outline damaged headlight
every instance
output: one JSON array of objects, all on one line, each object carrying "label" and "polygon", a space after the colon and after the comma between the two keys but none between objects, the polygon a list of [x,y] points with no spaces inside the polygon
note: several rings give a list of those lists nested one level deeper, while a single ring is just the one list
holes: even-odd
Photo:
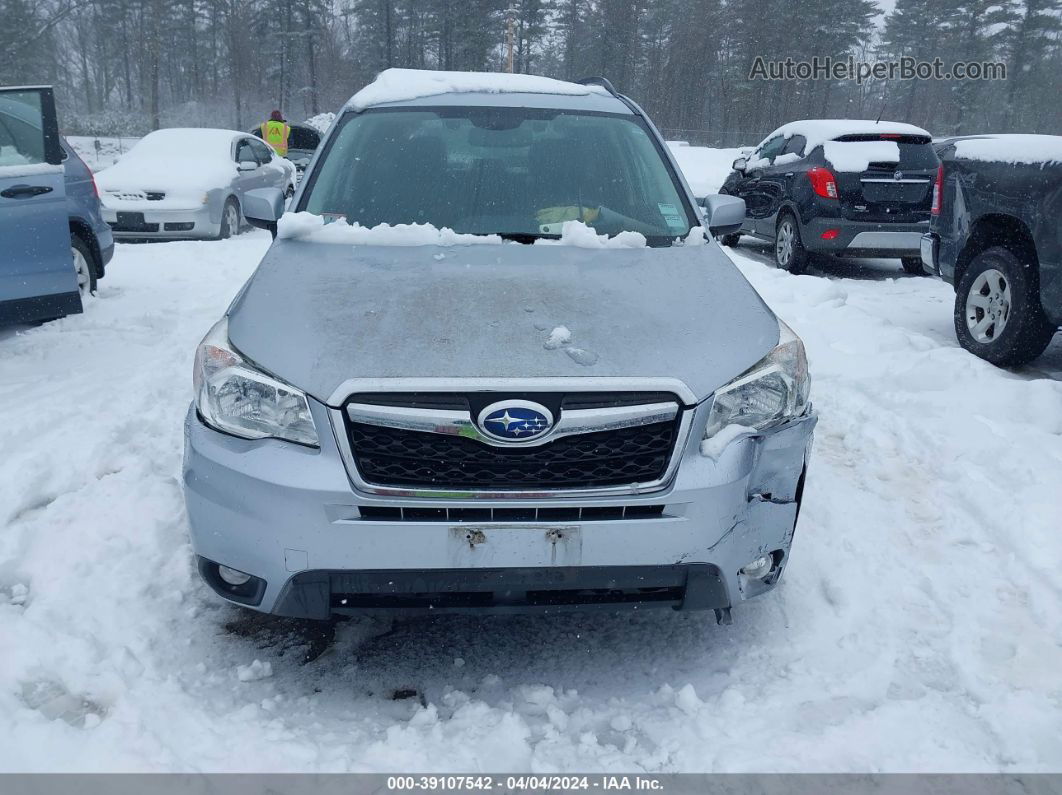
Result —
[{"label": "damaged headlight", "polygon": [[247,439],[274,437],[316,447],[319,443],[305,394],[292,386],[255,368],[234,350],[228,341],[227,318],[223,318],[208,333],[197,349],[193,377],[197,409],[204,422],[217,430]]},{"label": "damaged headlight", "polygon": [[754,366],[715,392],[705,434],[706,439],[729,425],[738,425],[760,430],[801,415],[807,408],[810,384],[805,350],[802,342],[786,324],[779,320],[780,337],[778,345]]}]

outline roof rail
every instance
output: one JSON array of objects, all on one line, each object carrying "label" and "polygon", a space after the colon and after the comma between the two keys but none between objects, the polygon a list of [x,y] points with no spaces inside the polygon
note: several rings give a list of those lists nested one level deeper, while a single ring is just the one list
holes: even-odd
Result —
[{"label": "roof rail", "polygon": [[595,85],[603,87],[612,95],[616,97],[620,97],[620,94],[616,90],[608,79],[600,76],[591,76],[575,81],[581,85]]}]

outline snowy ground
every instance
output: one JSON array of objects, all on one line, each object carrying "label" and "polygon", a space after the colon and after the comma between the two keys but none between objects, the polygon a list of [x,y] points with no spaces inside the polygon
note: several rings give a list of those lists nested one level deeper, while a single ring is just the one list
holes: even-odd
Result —
[{"label": "snowy ground", "polygon": [[112,165],[134,146],[139,139],[135,137],[104,137],[82,136],[69,136],[65,139],[94,173]]},{"label": "snowy ground", "polygon": [[222,242],[122,245],[86,314],[0,336],[0,770],[357,770],[935,771],[1062,770],[1062,600],[1056,574],[1062,548],[1062,338],[1035,365],[1013,372],[995,369],[958,348],[951,327],[951,289],[936,280],[904,276],[894,262],[836,263],[798,278],[768,267],[761,249],[748,242],[731,254],[752,283],[807,343],[821,419],[792,561],[780,589],[735,611],[733,626],[717,627],[711,615],[649,612],[622,616],[496,617],[347,622],[323,657],[301,665],[307,640],[293,625],[254,619],[215,600],[192,572],[178,473],[194,346],[265,252],[269,236],[257,233]]}]

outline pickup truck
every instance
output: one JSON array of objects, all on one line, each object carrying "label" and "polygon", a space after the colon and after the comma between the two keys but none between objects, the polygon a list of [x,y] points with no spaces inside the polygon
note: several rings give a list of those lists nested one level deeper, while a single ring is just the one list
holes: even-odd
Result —
[{"label": "pickup truck", "polygon": [[922,237],[921,252],[924,267],[955,286],[954,323],[958,339],[963,348],[998,366],[1022,366],[1042,354],[1062,322],[1062,137],[1043,135],[986,135],[946,139],[935,144],[941,161],[934,187],[930,231]]}]

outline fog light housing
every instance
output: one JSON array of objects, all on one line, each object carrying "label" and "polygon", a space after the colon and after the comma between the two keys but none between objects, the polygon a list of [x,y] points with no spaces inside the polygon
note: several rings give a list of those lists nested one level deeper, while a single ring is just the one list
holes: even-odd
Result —
[{"label": "fog light housing", "polygon": [[267,584],[264,579],[214,562],[202,557],[198,557],[197,566],[201,577],[215,592],[229,600],[254,607],[261,603]]},{"label": "fog light housing", "polygon": [[741,573],[751,579],[759,580],[764,578],[772,571],[774,564],[774,560],[772,555],[768,554],[759,557],[747,564],[741,569]]},{"label": "fog light housing", "polygon": [[236,570],[223,565],[218,565],[218,576],[226,583],[233,586],[241,586],[250,581],[251,575]]}]

